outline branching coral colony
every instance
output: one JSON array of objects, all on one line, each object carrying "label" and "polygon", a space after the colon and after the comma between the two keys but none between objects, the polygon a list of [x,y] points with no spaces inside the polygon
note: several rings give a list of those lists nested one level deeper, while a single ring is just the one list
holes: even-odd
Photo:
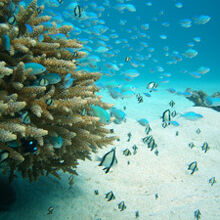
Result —
[{"label": "branching coral colony", "polygon": [[[102,126],[98,118],[90,115],[91,105],[98,105],[105,109],[109,108],[113,105],[107,104],[102,102],[100,97],[95,94],[98,90],[94,83],[97,80],[102,76],[99,72],[91,73],[83,71],[76,71],[76,60],[85,56],[84,52],[76,51],[76,48],[80,48],[83,46],[76,40],[72,39],[68,39],[68,33],[72,28],[72,26],[64,26],[57,28],[54,22],[49,26],[43,25],[50,20],[51,16],[41,16],[44,6],[37,6],[37,0],[33,0],[26,8],[19,6],[19,10],[15,13],[20,0],[0,0],[0,143],[1,167],[3,163],[3,173],[9,173],[10,182],[13,180],[16,171],[21,172],[23,178],[27,178],[31,181],[37,180],[40,175],[46,175],[51,174],[59,178],[57,171],[62,170],[73,174],[77,174],[75,170],[78,159],[90,158],[91,151],[108,144],[112,144],[115,139],[113,136],[109,136],[110,131]],[[66,35],[60,39],[59,35]]]}]

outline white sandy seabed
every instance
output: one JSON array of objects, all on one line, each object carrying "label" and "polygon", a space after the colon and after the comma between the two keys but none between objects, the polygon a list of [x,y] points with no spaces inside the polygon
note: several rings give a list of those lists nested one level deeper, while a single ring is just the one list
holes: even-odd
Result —
[{"label": "white sandy seabed", "polygon": [[[220,220],[220,214],[220,113],[208,108],[192,107],[184,111],[193,111],[203,115],[203,118],[196,121],[190,121],[176,115],[176,120],[180,123],[179,127],[170,126],[166,128],[161,128],[161,119],[153,120],[150,124],[152,129],[151,134],[158,146],[159,155],[157,156],[143,143],[142,138],[146,136],[144,127],[138,124],[136,120],[128,118],[126,122],[118,125],[112,123],[108,128],[113,128],[116,134],[120,136],[120,141],[116,141],[114,145],[116,148],[116,156],[119,162],[106,174],[102,169],[103,167],[98,166],[99,162],[95,160],[96,155],[102,156],[112,148],[112,145],[99,150],[97,154],[92,154],[92,160],[80,161],[77,170],[79,175],[73,178],[75,183],[72,189],[69,189],[68,180],[69,174],[62,174],[61,182],[53,177],[41,177],[39,181],[31,184],[27,181],[19,178],[13,182],[13,186],[16,190],[17,196],[17,200],[8,212],[0,213],[0,219],[11,220],[53,220],[51,219],[60,220],[95,220],[100,218],[102,220],[129,220],[136,219],[135,214],[138,210],[139,216],[137,219],[145,220],[187,220],[194,219],[194,211],[199,209],[201,213],[201,219],[212,220]],[[198,166],[198,170],[192,176],[187,169],[189,163],[197,160]],[[132,147],[135,143],[138,148],[136,154],[128,156],[123,155],[123,149],[128,148],[133,152]],[[106,201],[105,194],[112,190],[116,198],[111,201]],[[200,149],[205,140],[211,148],[205,153]],[[118,205],[121,201],[125,202],[126,208],[123,212],[118,209]],[[215,175],[216,183],[211,187],[209,183],[209,179]],[[54,207],[53,215],[48,215],[47,211],[50,206]],[[191,149],[188,144],[194,141],[195,147]],[[129,131],[132,134],[130,142],[127,141]],[[199,127],[201,131],[200,135],[195,132]],[[95,195],[94,190],[98,190],[99,194]],[[176,137],[176,131],[180,132]],[[157,193],[158,199],[154,198]]]}]

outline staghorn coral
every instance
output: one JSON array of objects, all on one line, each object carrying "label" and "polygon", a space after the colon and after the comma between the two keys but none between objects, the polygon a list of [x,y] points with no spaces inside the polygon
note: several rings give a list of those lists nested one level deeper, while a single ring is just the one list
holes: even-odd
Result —
[{"label": "staghorn coral", "polygon": [[[98,90],[94,83],[102,76],[99,72],[92,73],[81,71],[76,71],[76,66],[77,60],[85,56],[85,53],[75,50],[82,47],[81,43],[73,39],[55,39],[51,36],[55,34],[63,34],[68,38],[68,33],[72,28],[72,26],[65,26],[58,28],[53,24],[51,28],[45,27],[40,23],[50,20],[50,16],[40,16],[43,6],[37,6],[37,0],[33,0],[26,9],[22,6],[18,6],[19,0],[0,0],[0,76],[0,152],[8,152],[8,157],[4,162],[4,168],[3,173],[9,172],[10,182],[15,176],[16,171],[21,172],[23,178],[27,178],[31,181],[37,180],[40,175],[47,175],[51,174],[59,178],[57,171],[62,170],[76,175],[77,160],[86,158],[90,159],[90,152],[108,144],[111,144],[117,137],[109,136],[110,132],[98,119],[91,114],[91,104],[100,106],[107,109],[113,106],[102,102],[100,97],[95,94]],[[49,73],[54,73],[59,76],[56,83],[46,83],[42,85],[38,82]],[[66,74],[70,74],[74,81],[70,87],[64,87]],[[34,71],[34,66],[29,68],[27,64],[31,65],[36,64],[43,66],[46,70],[36,73]],[[62,139],[61,147],[56,148],[51,140],[58,137]],[[16,21],[13,25],[8,21],[11,16],[15,16]],[[26,23],[32,27],[33,32],[27,32]],[[28,150],[25,147],[27,143],[36,146]],[[20,7],[16,15],[14,12],[16,7]],[[73,49],[74,53],[69,50],[69,48]],[[43,36],[43,40],[38,39]],[[88,114],[81,114],[85,112]]]}]

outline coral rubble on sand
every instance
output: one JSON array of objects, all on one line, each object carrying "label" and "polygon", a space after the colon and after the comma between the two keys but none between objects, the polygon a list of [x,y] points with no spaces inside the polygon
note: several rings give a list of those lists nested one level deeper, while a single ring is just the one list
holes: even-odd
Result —
[{"label": "coral rubble on sand", "polygon": [[[99,119],[91,114],[91,105],[98,105],[105,109],[109,108],[113,105],[107,104],[102,102],[100,97],[95,94],[98,90],[94,84],[102,75],[97,72],[91,73],[83,71],[76,71],[77,59],[85,56],[85,53],[75,49],[82,47],[81,43],[74,39],[68,39],[68,33],[73,27],[66,25],[58,28],[54,22],[51,27],[42,25],[47,22],[52,18],[50,16],[40,15],[44,8],[43,6],[37,6],[37,0],[33,0],[26,8],[19,4],[20,0],[0,0],[0,96],[0,155],[4,155],[0,158],[0,165],[4,165],[3,173],[9,173],[10,181],[14,178],[16,170],[22,173],[23,178],[29,178],[30,181],[37,180],[40,175],[46,175],[51,174],[59,178],[57,171],[61,170],[76,174],[77,159],[81,159],[90,158],[89,153],[93,150],[104,145],[111,144],[116,137],[109,136],[110,131],[104,128]],[[61,34],[66,38],[53,37]],[[67,79],[73,79],[69,84]],[[20,9],[15,13],[17,6]]]}]

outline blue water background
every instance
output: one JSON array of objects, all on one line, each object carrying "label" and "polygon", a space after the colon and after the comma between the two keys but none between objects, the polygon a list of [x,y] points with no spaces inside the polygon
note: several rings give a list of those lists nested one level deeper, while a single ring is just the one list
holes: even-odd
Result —
[{"label": "blue water background", "polygon": [[[204,85],[214,84],[216,88],[220,82],[220,76],[219,57],[220,45],[219,41],[220,37],[220,17],[218,10],[220,7],[220,1],[216,0],[204,0],[182,1],[183,7],[179,9],[174,6],[177,1],[171,0],[153,0],[151,8],[144,4],[149,1],[138,0],[126,2],[130,4],[134,4],[137,10],[136,12],[127,12],[121,13],[113,8],[118,2],[114,1],[110,1],[111,8],[106,7],[100,18],[105,21],[105,25],[110,28],[104,35],[110,35],[113,28],[119,36],[118,40],[126,38],[133,50],[129,52],[128,48],[122,48],[122,44],[117,45],[113,43],[114,39],[106,42],[114,48],[121,50],[116,57],[110,58],[106,58],[98,64],[105,72],[104,62],[112,62],[116,64],[124,63],[124,66],[118,71],[114,77],[110,78],[105,76],[102,78],[104,82],[114,79],[122,83],[126,83],[121,74],[124,70],[134,68],[129,64],[124,61],[126,56],[135,57],[135,49],[140,48],[140,41],[148,42],[149,46],[155,48],[155,52],[152,53],[152,58],[148,60],[138,61],[145,64],[145,68],[137,67],[136,69],[140,72],[140,76],[131,83],[143,85],[152,80],[158,81],[160,75],[157,71],[151,73],[151,69],[157,66],[162,66],[166,72],[171,73],[170,84],[165,85],[168,87],[172,86],[191,85],[200,86],[204,89]],[[179,62],[175,65],[169,65],[165,63],[171,59],[164,56],[165,52],[163,49],[165,46],[169,46],[169,51],[177,51],[181,54],[188,49],[187,43],[192,42],[193,37],[201,37],[201,42],[195,44],[193,48],[198,51],[198,55],[194,59],[183,58],[183,62]],[[193,16],[208,15],[212,18],[207,24],[199,25],[192,23],[192,27],[187,29],[180,26],[179,20],[188,18],[193,20]],[[211,71],[207,74],[202,76],[200,79],[194,78],[188,73],[183,73],[184,69],[190,72],[196,71],[201,66],[210,67]],[[129,34],[126,31],[126,29],[132,29],[136,26],[139,32],[147,33],[151,39],[140,38],[135,40],[130,39],[131,36],[136,35],[135,31]],[[64,0],[62,4],[57,8],[53,8],[54,11],[62,14],[69,3],[74,2],[71,0]],[[98,36],[92,36],[93,44],[87,44],[95,50],[99,46],[96,43]],[[87,6],[92,1],[77,1],[81,7]],[[140,26],[146,23],[150,25],[149,30],[145,31],[141,30]],[[79,40],[82,38],[88,38],[88,34],[82,33],[75,37]],[[124,27],[118,24],[120,19],[126,19],[127,23]],[[170,22],[170,27],[162,27],[161,22]],[[139,53],[144,56],[148,54],[147,47]],[[169,37],[165,40],[160,39],[160,34],[165,34]],[[102,5],[104,1],[94,1],[98,5]],[[90,6],[87,11],[95,11]],[[76,26],[80,23],[76,21],[72,23]],[[154,58],[158,60],[158,64],[152,61]],[[151,20],[156,17],[158,22]],[[164,15],[159,15],[162,11]]]}]

